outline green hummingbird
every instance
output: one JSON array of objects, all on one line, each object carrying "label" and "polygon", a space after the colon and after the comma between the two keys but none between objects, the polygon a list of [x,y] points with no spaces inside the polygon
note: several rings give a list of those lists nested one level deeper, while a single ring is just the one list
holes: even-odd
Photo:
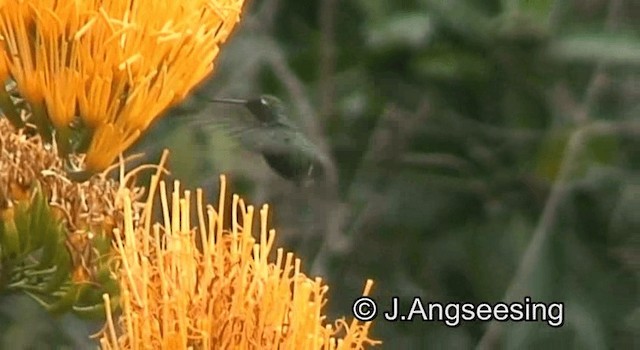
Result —
[{"label": "green hummingbird", "polygon": [[207,102],[243,105],[250,113],[253,118],[233,118],[225,117],[212,119],[208,122],[223,126],[225,130],[242,144],[246,148],[262,155],[266,162],[278,175],[299,185],[306,185],[322,174],[327,157],[311,142],[300,128],[289,118],[287,109],[282,101],[276,97],[269,95],[262,95],[256,98],[247,99],[207,98]]}]

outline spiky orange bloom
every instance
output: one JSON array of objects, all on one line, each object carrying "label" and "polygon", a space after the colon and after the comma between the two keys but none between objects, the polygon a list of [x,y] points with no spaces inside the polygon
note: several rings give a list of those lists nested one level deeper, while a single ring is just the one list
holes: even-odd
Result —
[{"label": "spiky orange bloom", "polygon": [[[191,200],[188,190],[181,198],[177,182],[170,202],[167,197],[164,183],[159,183],[164,223],[151,226],[152,198],[148,200],[143,216],[138,220],[132,217],[131,202],[125,197],[125,219],[124,232],[115,231],[120,267],[116,274],[120,282],[122,315],[117,324],[108,312],[108,325],[100,340],[103,349],[189,349],[362,349],[365,345],[379,343],[368,338],[370,323],[337,321],[335,326],[325,324],[323,312],[328,287],[322,284],[321,278],[310,279],[301,272],[300,261],[278,248],[274,262],[269,257],[273,246],[275,231],[267,229],[267,205],[260,210],[259,244],[252,235],[254,208],[246,205],[237,196],[233,197],[231,230],[223,230],[225,185],[223,177],[218,211],[211,206],[203,207],[202,192],[198,190],[196,201],[197,227],[193,229],[190,222]],[[158,182],[155,177],[150,187],[151,193],[155,192]],[[363,294],[369,293],[372,283],[368,281]],[[105,296],[108,307],[109,298]]]},{"label": "spiky orange bloom", "polygon": [[100,171],[110,165],[121,152],[130,146],[149,125],[156,118],[167,108],[184,98],[192,88],[211,72],[220,46],[228,37],[239,18],[243,0],[182,0],[178,1],[128,0],[103,1],[93,0],[74,1],[70,0],[0,0],[0,77],[3,83],[8,76],[17,82],[19,92],[31,105],[32,113],[37,117],[43,116],[59,135],[68,132],[77,116],[93,136],[86,155],[86,169],[92,171]]}]

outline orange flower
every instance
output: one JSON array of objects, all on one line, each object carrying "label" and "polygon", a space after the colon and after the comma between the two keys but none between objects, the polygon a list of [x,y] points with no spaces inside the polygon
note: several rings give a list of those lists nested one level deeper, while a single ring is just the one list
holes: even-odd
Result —
[{"label": "orange flower", "polygon": [[81,124],[93,137],[86,153],[86,169],[95,172],[107,168],[120,153],[130,146],[164,110],[185,98],[191,89],[211,72],[221,44],[227,39],[239,18],[243,0],[189,0],[173,1],[131,0],[101,1],[94,0],[76,1],[67,0],[51,1],[8,0],[0,2],[0,33],[1,37],[0,74],[6,72],[17,84],[19,93],[30,103],[35,123],[38,127],[55,129],[59,144],[70,141],[65,137]]},{"label": "orange flower", "polygon": [[[164,183],[159,183],[164,224],[150,225],[153,199],[151,195],[141,220],[133,220],[131,202],[125,195],[124,201],[125,217],[124,232],[115,233],[121,268],[115,272],[121,286],[120,301],[123,311],[119,322],[115,322],[109,311],[107,328],[100,339],[103,349],[140,349],[144,348],[165,349],[362,349],[365,345],[379,343],[368,338],[370,323],[337,321],[335,326],[325,324],[324,309],[328,287],[319,278],[310,279],[301,272],[301,261],[280,249],[275,250],[275,261],[270,259],[276,231],[267,229],[267,205],[260,210],[259,242],[252,236],[254,209],[234,195],[233,201],[230,230],[223,230],[225,184],[223,176],[218,211],[211,206],[203,207],[201,190],[196,193],[196,229],[190,228],[191,200],[188,190],[181,198],[177,181],[170,202],[167,197]],[[154,192],[158,184],[157,177],[152,180],[150,191]],[[369,294],[372,282],[368,281],[363,294]],[[105,295],[107,310],[111,310],[109,297]]]}]

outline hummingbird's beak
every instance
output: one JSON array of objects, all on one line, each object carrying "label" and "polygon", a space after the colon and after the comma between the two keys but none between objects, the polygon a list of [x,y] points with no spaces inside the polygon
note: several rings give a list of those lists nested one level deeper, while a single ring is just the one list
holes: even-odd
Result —
[{"label": "hummingbird's beak", "polygon": [[217,103],[236,104],[245,104],[249,101],[248,100],[240,99],[217,98],[214,98],[210,99],[206,99],[210,102]]}]

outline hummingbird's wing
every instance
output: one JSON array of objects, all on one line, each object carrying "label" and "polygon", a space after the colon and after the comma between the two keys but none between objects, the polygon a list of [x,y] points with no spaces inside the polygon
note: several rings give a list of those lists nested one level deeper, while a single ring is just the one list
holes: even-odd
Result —
[{"label": "hummingbird's wing", "polygon": [[217,105],[203,113],[189,118],[189,123],[194,127],[221,132],[239,142],[246,148],[252,151],[260,153],[283,154],[290,152],[292,147],[296,147],[307,153],[313,153],[315,148],[294,123],[284,123],[280,120],[269,124],[262,123],[249,113],[246,109],[233,106],[223,106]]},{"label": "hummingbird's wing", "polygon": [[290,127],[281,125],[271,126],[266,126],[258,122],[253,118],[236,113],[231,114],[220,114],[206,118],[195,118],[190,123],[195,127],[212,131],[221,132],[232,139],[239,143],[245,148],[251,151],[262,154],[284,155],[296,150],[310,155],[314,153],[315,149],[309,140],[299,131]]},{"label": "hummingbird's wing", "polygon": [[207,109],[195,115],[191,115],[188,119],[188,123],[195,127],[210,130],[222,131],[227,134],[232,135],[244,133],[244,131],[260,127],[260,123],[242,108],[238,108],[234,106],[222,106],[218,105]]},{"label": "hummingbird's wing", "polygon": [[288,154],[292,152],[301,152],[310,155],[315,155],[316,148],[301,131],[282,126],[275,126],[271,127],[262,127],[246,129],[234,135],[245,147],[260,153],[277,155],[280,154]]},{"label": "hummingbird's wing", "polygon": [[280,118],[272,123],[262,123],[245,108],[238,108],[232,105],[228,106],[213,105],[211,109],[207,109],[206,113],[202,113],[194,118],[190,118],[193,126],[204,129],[222,132],[249,150],[264,155],[288,155],[294,153],[301,153],[319,163],[323,163],[326,159],[319,150],[294,123],[285,118]]}]

